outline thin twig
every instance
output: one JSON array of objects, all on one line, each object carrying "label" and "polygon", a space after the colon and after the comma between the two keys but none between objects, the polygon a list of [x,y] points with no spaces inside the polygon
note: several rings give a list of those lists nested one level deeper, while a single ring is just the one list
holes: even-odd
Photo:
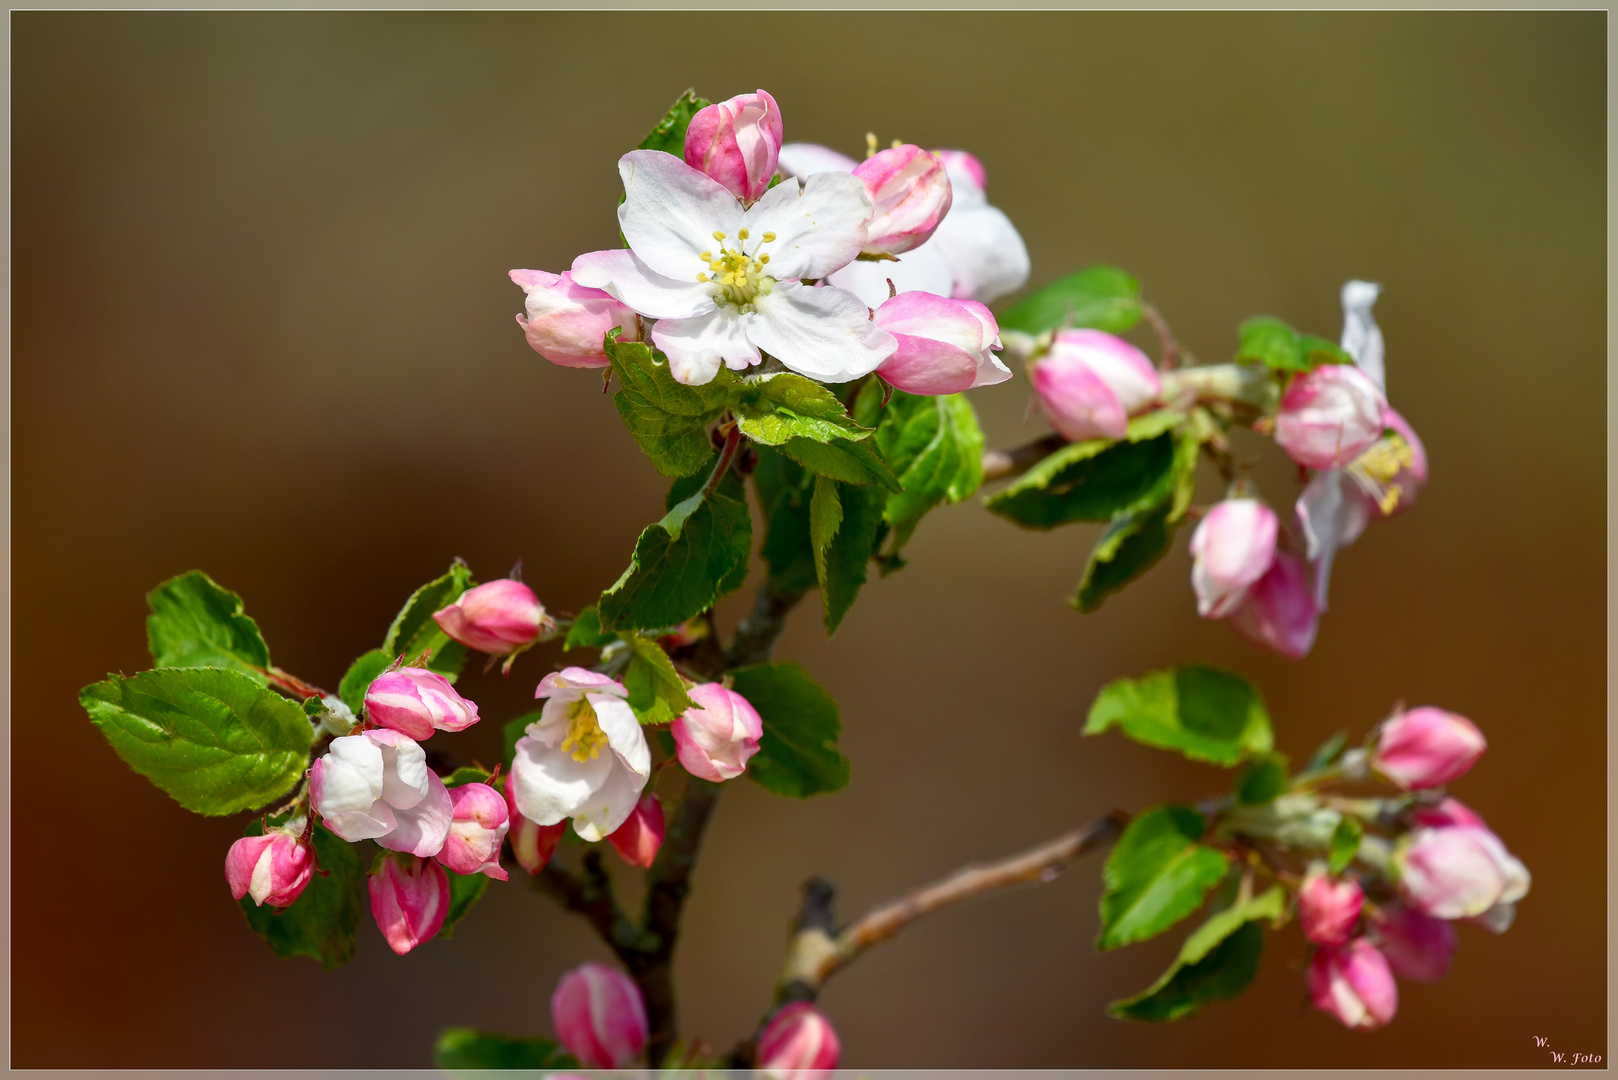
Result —
[{"label": "thin twig", "polygon": [[545,866],[532,880],[536,890],[553,898],[566,909],[584,917],[601,938],[627,963],[628,957],[643,950],[647,942],[642,933],[617,904],[598,849],[593,849],[584,856],[582,878],[567,871],[553,861]]},{"label": "thin twig", "polygon": [[1178,365],[1181,354],[1179,345],[1166,320],[1158,309],[1150,303],[1142,303],[1142,312],[1159,340],[1161,352],[1160,370],[1167,371],[1174,370]]},{"label": "thin twig", "polygon": [[982,472],[984,481],[1006,479],[1021,475],[1047,456],[1067,444],[1060,435],[1051,434],[1010,450],[988,450],[982,454]]}]

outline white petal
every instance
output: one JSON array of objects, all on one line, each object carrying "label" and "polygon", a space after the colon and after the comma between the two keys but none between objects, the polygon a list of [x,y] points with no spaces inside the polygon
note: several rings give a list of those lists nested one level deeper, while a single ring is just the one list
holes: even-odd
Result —
[{"label": "white petal", "polygon": [[518,739],[512,767],[515,800],[521,815],[540,825],[553,825],[572,815],[605,781],[611,769],[621,768],[615,754],[603,753],[583,762],[576,761],[569,752],[552,749],[532,738]]},{"label": "white petal", "polygon": [[743,222],[742,204],[722,185],[673,155],[659,151],[639,150],[623,155],[618,165],[625,189],[625,200],[617,210],[622,233],[637,257],[657,273],[676,280],[692,279],[707,266],[698,256],[699,252],[715,250],[714,231],[723,232],[732,243]]},{"label": "white petal", "polygon": [[1365,498],[1338,468],[1317,472],[1299,496],[1295,508],[1306,539],[1308,559],[1316,565],[1315,582],[1316,602],[1319,609],[1325,611],[1331,570],[1336,550],[1351,545],[1364,530],[1370,518],[1370,508]]},{"label": "white petal", "polygon": [[664,319],[657,322],[652,332],[653,341],[667,356],[671,373],[676,381],[688,385],[703,385],[714,378],[722,361],[736,371],[761,361],[758,350],[748,341],[743,323],[736,308],[726,305],[705,314],[687,319]]},{"label": "white petal", "polygon": [[1357,280],[1349,280],[1341,289],[1341,302],[1344,314],[1344,322],[1340,345],[1385,396],[1386,392],[1383,336],[1371,312],[1381,290],[1381,285]]},{"label": "white petal", "polygon": [[383,800],[396,809],[407,809],[416,805],[427,795],[432,774],[426,767],[424,750],[412,740],[402,737],[381,746],[384,768]]},{"label": "white petal", "polygon": [[362,735],[338,737],[329,744],[328,753],[322,764],[322,814],[365,810],[382,795],[384,774],[383,757],[376,743]]},{"label": "white petal", "polygon": [[999,384],[1012,378],[1014,374],[1000,359],[995,353],[985,350],[981,355],[972,388]]},{"label": "white petal", "polygon": [[624,823],[633,812],[646,782],[646,776],[632,772],[614,759],[615,764],[605,781],[594,794],[573,813],[574,828],[580,837],[588,841],[597,841],[606,837]]},{"label": "white petal", "polygon": [[950,296],[954,277],[941,249],[930,240],[919,247],[899,256],[897,261],[872,261],[856,260],[827,277],[828,284],[853,292],[870,308],[875,309],[890,298],[888,279],[892,280],[896,292],[922,291],[945,297]]},{"label": "white petal", "polygon": [[411,808],[395,810],[397,828],[377,840],[382,847],[423,857],[435,856],[443,847],[453,816],[453,802],[441,780],[435,775],[430,774],[429,788],[425,796]]},{"label": "white petal", "polygon": [[643,316],[656,319],[669,318],[688,318],[710,310],[714,307],[710,286],[695,280],[702,267],[693,258],[692,271],[687,280],[679,281],[658,274],[625,248],[582,254],[575,259],[571,267],[575,283],[603,290]]},{"label": "white petal", "polygon": [[337,835],[351,842],[383,836],[392,831],[398,825],[394,813],[388,805],[378,799],[368,811],[348,811],[322,816],[322,821]]},{"label": "white petal", "polygon": [[828,286],[810,287],[794,282],[778,282],[770,294],[757,298],[755,313],[747,317],[747,333],[754,344],[773,355],[791,370],[823,383],[847,382],[873,372],[898,346],[893,336],[872,324],[865,304],[850,292]]},{"label": "white petal", "polygon": [[858,165],[855,160],[823,146],[806,143],[787,143],[779,149],[778,167],[782,174],[789,177],[802,177],[821,172],[851,172]]},{"label": "white petal", "polygon": [[643,777],[649,774],[650,764],[649,747],[639,722],[630,706],[622,699],[606,695],[589,695],[589,700],[596,712],[597,720],[611,747],[627,768]]},{"label": "white petal", "polygon": [[936,246],[951,270],[954,282],[951,294],[954,298],[975,300],[986,304],[1019,288],[1027,281],[1030,271],[1029,255],[1020,235],[1004,213],[993,206],[968,206],[951,209],[926,247]]},{"label": "white petal", "polygon": [[[746,223],[751,239],[759,242],[758,250],[770,255],[769,273],[779,278],[821,278],[853,261],[864,245],[873,208],[862,181],[845,173],[816,173],[801,183],[791,178],[771,189],[747,212]],[[774,241],[761,241],[766,231],[775,233]]]}]

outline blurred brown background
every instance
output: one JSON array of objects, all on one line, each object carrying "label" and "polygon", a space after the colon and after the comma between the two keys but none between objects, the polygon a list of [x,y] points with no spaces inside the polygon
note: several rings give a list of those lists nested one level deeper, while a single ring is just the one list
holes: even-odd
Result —
[{"label": "blurred brown background", "polygon": [[[777,653],[807,665],[841,701],[854,782],[844,793],[794,805],[741,782],[720,807],[696,884],[678,969],[685,1031],[727,1047],[765,1007],[801,879],[820,871],[840,884],[845,916],[971,859],[1006,853],[1116,807],[1222,791],[1229,777],[1111,737],[1079,738],[1087,703],[1105,679],[1202,657],[1256,679],[1295,761],[1340,726],[1360,734],[1400,698],[1471,714],[1493,750],[1457,787],[1533,869],[1533,890],[1504,938],[1468,928],[1445,985],[1403,985],[1398,1021],[1377,1034],[1351,1034],[1305,1007],[1297,929],[1277,933],[1247,996],[1167,1028],[1109,1021],[1103,1006],[1150,983],[1180,937],[1096,955],[1097,860],[1056,882],[932,917],[835,979],[824,999],[854,1066],[1530,1066],[1548,1063],[1532,1042],[1605,1055],[1604,582],[1604,18],[1603,14],[14,14],[13,35],[14,591],[12,1018],[13,1066],[390,1066],[426,1064],[437,1028],[453,1023],[546,1034],[548,997],[560,971],[604,952],[582,924],[514,882],[497,886],[456,937],[398,959],[366,920],[358,960],[336,973],[271,957],[228,898],[220,864],[242,821],[191,817],[119,762],[75,704],[80,685],[144,667],[144,591],[194,566],[243,594],[282,666],[329,687],[383,632],[402,598],[460,554],[487,580],[516,561],[552,608],[575,611],[617,576],[664,492],[589,374],[550,367],[523,343],[508,267],[565,268],[576,253],[615,244],[616,162],[687,84],[713,99],[766,86],[782,104],[788,136],[859,152],[865,133],[974,150],[1031,250],[1035,285],[1100,260],[1130,268],[1199,356],[1224,359],[1240,318],[1266,312],[1335,337],[1338,285],[1352,275],[1380,280],[1392,399],[1427,440],[1434,478],[1413,514],[1373,528],[1341,558],[1318,648],[1300,665],[1263,655],[1195,615],[1183,544],[1147,579],[1086,618],[1065,607],[1094,530],[1026,534],[968,504],[929,519],[902,574],[872,584],[832,643],[808,601]],[[524,656],[510,681],[470,673],[462,684],[491,720],[447,748],[495,757],[499,731],[560,653]],[[1026,439],[1022,381],[974,395],[992,444]],[[1277,503],[1292,498],[1287,468],[1260,477]]]}]

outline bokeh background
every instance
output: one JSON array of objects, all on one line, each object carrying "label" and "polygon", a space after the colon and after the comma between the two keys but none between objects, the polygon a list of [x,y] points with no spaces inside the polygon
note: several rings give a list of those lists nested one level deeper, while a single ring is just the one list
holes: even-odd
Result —
[{"label": "bokeh background", "polygon": [[[615,244],[616,162],[688,84],[713,99],[766,86],[781,102],[788,136],[859,152],[865,133],[975,151],[987,165],[990,196],[1023,230],[1038,284],[1095,261],[1128,267],[1197,355],[1225,359],[1239,319],[1265,312],[1335,337],[1339,283],[1354,275],[1382,281],[1391,397],[1427,440],[1434,477],[1414,513],[1374,527],[1340,562],[1318,647],[1301,665],[1259,653],[1195,614],[1183,544],[1150,576],[1087,618],[1065,607],[1095,530],[1024,533],[968,504],[928,519],[901,574],[873,583],[832,642],[809,600],[776,654],[806,664],[841,701],[854,781],[845,792],[796,805],[739,782],[715,817],[678,960],[684,1030],[726,1047],[765,1007],[802,879],[818,871],[839,883],[845,916],[969,860],[1010,852],[1107,810],[1223,791],[1229,776],[1079,726],[1103,681],[1200,657],[1256,679],[1295,761],[1340,726],[1360,734],[1401,698],[1469,713],[1486,729],[1492,751],[1458,787],[1533,869],[1533,890],[1504,938],[1468,928],[1446,984],[1403,987],[1398,1021],[1374,1035],[1351,1034],[1305,1006],[1298,931],[1277,933],[1246,996],[1168,1028],[1109,1021],[1104,1004],[1146,986],[1173,957],[1179,934],[1101,956],[1094,952],[1099,861],[1083,863],[1059,881],[931,917],[835,979],[824,998],[853,1066],[1529,1066],[1548,1063],[1534,1044],[1605,1055],[1604,468],[1604,14],[142,14],[13,14],[13,1066],[398,1066],[426,1064],[440,1025],[548,1033],[548,995],[562,970],[605,953],[583,925],[516,882],[496,887],[454,938],[398,959],[366,922],[357,961],[335,973],[271,957],[228,898],[220,863],[243,822],[191,817],[119,762],[75,704],[82,684],[144,667],[144,590],[195,566],[244,595],[282,666],[329,687],[381,635],[404,596],[459,554],[486,580],[520,559],[550,606],[575,611],[615,578],[664,493],[590,374],[550,367],[523,343],[508,267],[566,268],[574,254]],[[461,685],[492,720],[447,748],[494,759],[499,729],[561,654],[539,649],[507,680],[470,673]],[[992,445],[1030,438],[1022,380],[974,394]],[[1290,470],[1272,460],[1260,481],[1278,504],[1293,497]]]}]

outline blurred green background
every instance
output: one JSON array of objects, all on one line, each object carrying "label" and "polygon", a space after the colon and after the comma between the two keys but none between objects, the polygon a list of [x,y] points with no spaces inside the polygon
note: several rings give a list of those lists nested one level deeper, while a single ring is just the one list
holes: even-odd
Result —
[{"label": "blurred green background", "polygon": [[[1376,526],[1340,559],[1318,647],[1301,665],[1263,655],[1195,614],[1183,544],[1148,578],[1087,617],[1065,607],[1095,530],[1026,534],[968,504],[928,519],[901,574],[872,584],[831,643],[809,600],[776,654],[806,664],[842,702],[851,787],[796,805],[741,782],[718,808],[677,968],[685,1033],[728,1047],[765,1008],[801,880],[818,871],[839,883],[845,917],[970,859],[1007,853],[1111,809],[1225,790],[1229,777],[1113,737],[1080,739],[1087,703],[1105,679],[1199,658],[1240,670],[1261,685],[1294,761],[1340,726],[1361,734],[1399,699],[1466,712],[1485,729],[1492,751],[1457,787],[1534,871],[1533,890],[1504,938],[1469,927],[1444,985],[1403,985],[1396,1023],[1365,1036],[1306,1008],[1297,928],[1275,934],[1249,994],[1168,1028],[1107,1020],[1104,1004],[1147,986],[1177,950],[1179,936],[1096,955],[1097,859],[1056,882],[931,917],[836,978],[824,998],[852,1066],[1536,1066],[1535,1035],[1566,1052],[1606,1053],[1604,663],[1605,14],[13,14],[13,1066],[423,1066],[443,1024],[548,1033],[548,996],[561,971],[604,952],[583,925],[514,881],[496,887],[457,935],[398,959],[366,921],[358,960],[335,973],[270,956],[230,901],[220,866],[242,822],[191,817],[121,765],[75,704],[80,685],[144,667],[144,591],[196,566],[244,595],[282,666],[327,686],[381,636],[402,598],[460,554],[487,580],[517,561],[551,608],[576,611],[617,576],[664,492],[590,374],[552,368],[523,343],[509,267],[564,269],[576,253],[615,245],[616,162],[687,85],[714,99],[765,86],[781,103],[788,137],[859,152],[865,132],[979,154],[991,194],[1026,236],[1037,284],[1096,261],[1126,266],[1204,360],[1228,356],[1239,319],[1265,312],[1335,337],[1339,283],[1353,275],[1381,281],[1391,399],[1427,440],[1433,479],[1413,514]],[[560,653],[537,650],[507,679],[470,673],[461,685],[492,720],[448,747],[494,759],[499,731]],[[1028,438],[1022,380],[974,394],[992,445]],[[1284,505],[1295,479],[1275,460],[1260,481]]]}]

